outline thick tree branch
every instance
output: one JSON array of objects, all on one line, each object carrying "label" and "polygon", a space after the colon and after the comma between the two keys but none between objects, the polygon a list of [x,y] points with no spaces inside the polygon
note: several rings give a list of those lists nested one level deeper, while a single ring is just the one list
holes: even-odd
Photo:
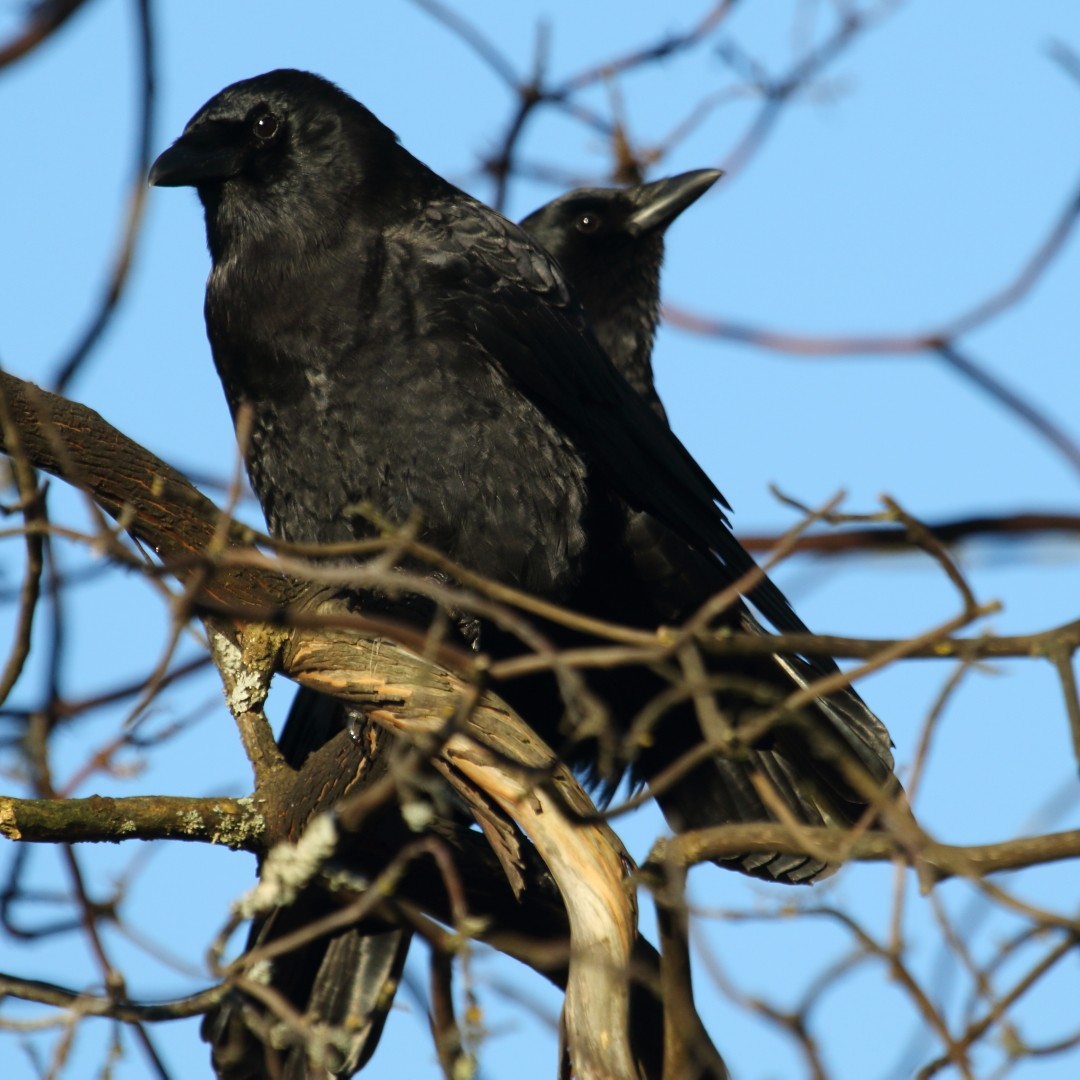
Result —
[{"label": "thick tree branch", "polygon": [[36,843],[56,843],[119,842],[127,840],[177,840],[219,844],[255,853],[264,847],[265,822],[250,799],[139,796],[120,798],[96,796],[80,799],[21,799],[0,795],[0,834],[9,840]]},{"label": "thick tree branch", "polygon": [[[86,799],[48,800],[0,797],[0,836],[31,843],[118,842],[134,839],[162,839],[221,844],[255,853],[265,850],[266,822],[251,799],[206,799],[154,796],[142,796],[114,799],[95,796]],[[797,855],[826,853],[830,862],[913,861],[907,843],[883,832],[869,832],[855,838],[848,830],[802,827],[798,836],[784,825],[763,823],[719,826],[657,841],[642,871],[647,877],[654,865],[683,867],[751,852],[780,852]],[[930,868],[935,879],[996,873],[1080,857],[1080,829],[985,844],[967,845],[942,844],[923,834],[914,859]],[[480,834],[443,825],[444,835],[453,836],[463,877],[482,877],[491,867],[490,855],[479,854]],[[373,865],[392,854],[396,841],[386,841],[371,848],[369,857]],[[555,924],[545,917],[536,928],[541,934],[553,931]],[[441,918],[446,912],[441,908],[431,913]],[[508,801],[524,796],[510,793]]]},{"label": "thick tree branch", "polygon": [[[9,374],[0,372],[0,387],[27,458],[35,466],[83,490],[163,560],[178,562],[181,580],[203,568],[221,516],[214,503],[196,490],[185,477],[103,420],[100,415],[85,406],[50,393]],[[216,571],[203,590],[208,597],[236,607],[245,603],[286,605],[296,597],[297,586],[239,565]],[[231,546],[250,546],[255,534],[235,523],[229,527],[228,541]],[[6,437],[0,443],[0,451],[10,452]]]},{"label": "thick tree branch", "polygon": [[910,850],[907,836],[902,840],[884,832],[869,832],[856,837],[848,830],[804,827],[798,836],[784,826],[775,824],[744,824],[703,829],[656,842],[641,872],[646,875],[665,866],[684,867],[715,859],[728,858],[748,852],[781,852],[793,854],[826,853],[829,863],[898,861],[929,870],[934,881],[955,877],[975,877],[1080,857],[1080,829],[993,843],[967,846],[942,844],[923,834],[915,851]]}]

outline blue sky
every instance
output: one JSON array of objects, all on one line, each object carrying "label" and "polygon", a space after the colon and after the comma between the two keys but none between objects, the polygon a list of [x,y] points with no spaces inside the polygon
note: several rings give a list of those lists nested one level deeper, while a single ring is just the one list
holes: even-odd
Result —
[{"label": "blue sky", "polygon": [[[934,328],[1005,285],[1041,241],[1080,182],[1080,83],[1047,55],[1055,40],[1080,52],[1080,9],[1071,0],[1011,5],[911,0],[864,34],[776,124],[763,147],[670,230],[665,279],[667,301],[703,314],[803,335],[904,334]],[[884,492],[924,519],[1076,506],[1080,475],[1036,434],[927,354],[800,358],[666,329],[656,343],[656,377],[676,430],[734,505],[737,530],[780,530],[796,522],[768,485],[815,505],[844,489],[851,512],[875,511]],[[0,173],[4,257],[0,261],[0,360],[6,369],[47,386],[99,301],[126,205],[135,133],[133,4],[96,0],[35,54],[0,73],[4,166]],[[154,148],[164,149],[203,101],[229,82],[279,66],[305,67],[331,77],[373,109],[416,155],[484,199],[492,196],[475,163],[493,147],[514,106],[508,89],[455,37],[412,4],[184,2],[156,10],[159,66]],[[202,475],[226,476],[236,460],[232,430],[205,339],[201,310],[207,260],[200,207],[191,191],[152,191],[130,284],[103,341],[69,392],[169,461]],[[1011,660],[969,673],[944,713],[916,808],[929,831],[949,842],[980,842],[1080,824],[1075,771],[1061,696],[1049,665]],[[719,909],[774,909],[781,900],[847,906],[884,934],[893,908],[894,873],[885,867],[850,867],[826,887],[791,895],[706,866],[691,876],[702,948],[739,989],[790,1007],[847,940],[823,920],[751,924],[709,917]],[[1073,240],[1023,302],[962,340],[972,355],[1080,441],[1079,245]],[[893,637],[918,633],[957,613],[956,593],[924,555],[888,559],[793,560],[776,574],[809,625],[824,632]],[[253,874],[250,858],[188,846],[82,851],[100,890],[139,862],[124,916],[200,971],[205,945]],[[457,2],[521,71],[530,68],[538,21],[550,24],[550,73],[557,79],[694,24],[709,5],[681,2],[652,13],[605,0],[584,4]],[[165,645],[169,617],[145,584],[116,573],[80,588],[71,605],[65,691],[78,698],[147,672]],[[184,732],[131,779],[98,776],[80,793],[246,794],[250,778],[211,672],[161,697],[158,722],[182,721]],[[1023,634],[1077,618],[1080,566],[1075,545],[979,542],[963,546],[958,557],[979,598],[1004,604],[981,630]],[[823,995],[814,1022],[831,1076],[888,1078],[911,1072],[904,1052],[920,1021],[878,963]],[[484,955],[475,968],[491,1036],[482,1049],[483,1076],[551,1077],[556,1063],[550,1024],[559,1000],[538,978]],[[590,91],[586,103],[606,114],[617,90],[637,141],[658,145],[704,96],[738,85],[711,46]],[[800,1077],[805,1066],[782,1032],[731,1006],[705,963],[698,974],[702,1013],[738,1078]],[[743,0],[722,33],[774,73],[786,71],[806,38],[831,26],[832,3]],[[931,661],[901,664],[865,682],[865,697],[891,728],[902,769],[911,763],[924,719],[952,669]],[[595,182],[611,169],[606,148],[593,132],[552,110],[527,130],[521,156]],[[747,92],[725,101],[652,170],[651,177],[726,163],[761,105]],[[95,970],[81,943],[66,937],[26,949],[0,936],[0,970],[91,986]],[[1072,958],[1021,1004],[1014,1018],[1034,1042],[1071,1032],[1080,979]],[[370,1075],[436,1076],[421,1009],[404,994]],[[205,985],[110,934],[134,998],[174,996]],[[908,879],[905,920],[914,970],[935,990],[951,977],[936,968],[941,933]],[[972,930],[975,955],[984,957],[1016,924],[995,912],[978,922],[971,888],[955,882],[938,890],[944,905]],[[153,1030],[174,1076],[210,1076],[207,1056],[191,1022]],[[1010,883],[1031,900],[1074,911],[1080,874],[1067,864],[1036,871]],[[58,739],[57,773],[66,776],[117,729],[116,712],[70,726]],[[89,1076],[110,1036],[105,1023],[81,1028],[68,1076]],[[523,180],[510,186],[507,213],[518,218],[561,191],[557,185]],[[620,830],[640,858],[664,824],[648,809]],[[1015,1068],[1015,1077],[1076,1076],[1077,1053]],[[35,852],[31,880],[45,888],[64,883],[55,853]],[[15,1035],[0,1033],[9,1077],[34,1076]],[[21,546],[0,543],[0,586],[19,581]],[[33,704],[44,679],[40,664],[29,667],[14,703]],[[124,1080],[147,1074],[131,1044],[113,1073]],[[538,1006],[539,1018],[500,997],[504,983]],[[84,521],[80,500],[59,495],[70,521]],[[272,702],[280,720],[292,689],[282,684]],[[3,11],[0,35],[14,30],[19,12]],[[88,554],[69,545],[64,560],[84,566]],[[1016,978],[1033,951],[1002,973]]]}]

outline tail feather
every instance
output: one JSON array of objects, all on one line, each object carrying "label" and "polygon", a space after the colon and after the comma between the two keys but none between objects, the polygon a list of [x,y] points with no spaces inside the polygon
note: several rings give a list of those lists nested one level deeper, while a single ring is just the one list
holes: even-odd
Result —
[{"label": "tail feather", "polygon": [[[768,735],[763,746],[733,758],[718,753],[657,797],[670,825],[677,832],[735,823],[779,822],[788,816],[800,825],[849,827],[873,813],[866,786],[891,796],[902,791],[892,771],[893,760],[886,730],[853,690],[846,688],[803,706],[797,719],[783,723]],[[818,858],[777,853],[749,853],[716,862],[759,878],[790,884],[811,883],[834,873],[837,867]],[[699,728],[684,715],[658,725],[657,740],[665,745],[662,758],[655,753],[635,770],[646,779],[672,763],[702,738]],[[814,677],[800,658],[776,655],[775,666],[755,672],[785,694],[807,686]],[[720,694],[717,702],[731,719],[735,731],[763,708],[733,694]],[[862,782],[853,782],[852,771],[860,773]],[[778,802],[786,813],[778,813],[772,806]],[[765,787],[771,795],[763,797],[760,788]]]},{"label": "tail feather", "polygon": [[[203,1025],[203,1038],[212,1044],[212,1063],[219,1080],[332,1080],[353,1075],[367,1063],[377,1047],[401,977],[412,933],[380,924],[350,929],[310,942],[269,962],[265,981],[288,1001],[318,1038],[308,1042],[285,1040],[290,1045],[279,1051],[265,1035],[277,1020],[261,1005],[237,993],[208,1015]],[[349,709],[336,700],[301,687],[295,698],[278,743],[289,766],[299,769],[307,757],[341,732],[349,724]],[[334,908],[333,900],[314,887],[301,894],[293,904],[252,922],[247,948],[272,941],[318,919]]]},{"label": "tail feather", "polygon": [[[793,780],[791,766],[779,755],[770,751],[754,751],[748,758],[736,760],[716,757],[696,767],[669,790],[658,794],[657,800],[669,824],[676,833],[726,824],[777,822],[780,818],[763,800],[752,780],[755,773],[769,785],[798,823],[812,826],[826,824],[825,818],[815,804],[801,795]],[[768,881],[789,884],[812,883],[835,872],[836,866],[808,856],[763,852],[739,854],[717,860],[717,864]]]},{"label": "tail feather", "polygon": [[313,1073],[306,1046],[296,1046],[289,1053],[284,1075],[285,1080],[310,1080],[315,1075],[331,1078],[350,1077],[364,1067],[377,1047],[401,978],[412,934],[397,929],[381,933],[364,933],[354,929],[337,935],[329,940],[310,995],[305,1020],[312,1025],[326,1026],[331,1033],[331,1046],[324,1055],[323,1073]]},{"label": "tail feather", "polygon": [[[866,785],[893,792],[901,790],[893,774],[892,742],[885,727],[852,687],[844,687],[806,703],[795,717],[783,717],[749,752],[733,759],[717,754],[657,797],[670,825],[678,832],[728,823],[776,822],[780,817],[763,799],[753,780],[766,784],[794,821],[808,826],[851,825],[865,817],[871,804]],[[710,555],[689,549],[683,540],[646,513],[629,514],[624,541],[632,559],[624,592],[630,599],[622,604],[617,589],[609,601],[612,620],[632,621],[647,604],[653,624],[681,625],[699,610],[704,598],[720,593],[731,584],[733,570]],[[736,733],[773,705],[839,670],[834,660],[777,652],[770,657],[704,657],[708,671],[717,678],[716,704]],[[651,741],[633,764],[634,777],[647,782],[704,739],[692,707],[683,704],[661,719],[651,733]],[[788,883],[816,881],[836,868],[818,859],[754,852],[718,862],[763,879]],[[642,681],[629,669],[622,669],[618,678],[605,681],[605,692],[616,715],[642,708]],[[715,625],[765,637],[770,635],[745,602],[737,600],[717,616]],[[785,633],[806,631],[793,612],[788,612],[775,629]],[[773,701],[765,701],[746,684],[755,682]],[[865,783],[853,782],[852,769],[862,772]],[[654,680],[653,696],[662,689]]]}]

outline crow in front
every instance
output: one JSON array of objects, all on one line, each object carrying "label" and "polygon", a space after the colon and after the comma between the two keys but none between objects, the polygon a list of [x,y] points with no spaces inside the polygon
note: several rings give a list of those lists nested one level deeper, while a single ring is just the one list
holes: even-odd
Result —
[{"label": "crow in front", "polygon": [[[403,149],[389,129],[334,85],[309,73],[279,71],[234,84],[204,106],[152,168],[153,184],[195,186],[203,200],[213,266],[207,286],[206,319],[214,357],[232,412],[251,406],[248,471],[273,534],[294,541],[336,542],[370,535],[372,525],[354,509],[365,502],[401,524],[417,514],[423,540],[475,571],[592,615],[641,627],[675,623],[755,565],[728,528],[720,491],[602,351],[557,262],[519,228],[438,176]],[[778,749],[791,749],[787,781],[832,820],[857,817],[865,805],[830,759],[842,747],[882,782],[890,776],[891,756],[886,729],[853,694],[817,701],[817,733],[794,721],[769,736]],[[830,664],[781,655],[763,662],[738,661],[734,679],[718,678],[717,700],[734,724],[774,703]],[[739,798],[707,764],[660,799],[676,829],[740,819]],[[692,709],[664,715],[629,768],[645,781],[702,740]],[[766,577],[747,594],[755,607],[778,631],[806,632],[784,597]],[[620,674],[606,699],[615,721],[627,723],[644,702],[619,693]],[[545,737],[557,742],[556,718],[524,710]],[[746,608],[739,602],[723,618],[728,626],[744,627]],[[773,695],[749,683],[765,680]]]},{"label": "crow in front", "polygon": [[[602,347],[634,388],[664,417],[653,383],[651,353],[659,313],[660,277],[666,227],[720,178],[720,171],[707,169],[625,189],[589,188],[571,192],[533,213],[521,225],[559,260]],[[387,929],[371,923],[338,932],[274,959],[269,983],[310,1021],[320,1021],[350,1032],[348,1050],[341,1057],[341,1075],[363,1066],[375,1050],[403,968],[411,935],[404,929]],[[364,721],[351,706],[305,688],[299,688],[278,741],[288,765],[300,769],[305,758],[343,730],[361,730]],[[329,902],[320,889],[309,889],[288,908],[253,921],[247,947],[262,945],[323,915]],[[207,1028],[220,1067],[230,1043],[235,1057],[245,1061],[258,1056],[257,1047],[246,1053],[250,1038],[231,998]],[[284,1076],[291,1077],[290,1066],[298,1069],[302,1054],[291,1054]],[[795,859],[781,880],[795,880]],[[770,876],[777,876],[780,859],[769,861]]]},{"label": "crow in front", "polygon": [[[253,410],[247,468],[273,533],[289,540],[333,542],[370,535],[370,523],[354,509],[367,502],[393,521],[419,516],[422,538],[471,569],[589,614],[641,627],[676,624],[754,565],[728,528],[719,491],[601,349],[558,264],[521,230],[440,178],[406,152],[370,112],[322,78],[281,70],[228,88],[206,105],[151,170],[152,183],[195,186],[204,204],[212,263],[205,313],[214,357],[234,416],[245,404]],[[801,820],[852,822],[866,807],[835,758],[846,754],[880,784],[891,781],[891,755],[886,730],[852,691],[826,698],[768,735],[767,758],[710,758],[658,798],[674,829],[771,817],[750,777],[756,771]],[[779,654],[767,660],[708,661],[716,704],[735,729],[834,664]],[[647,781],[702,741],[696,713],[684,700],[662,716],[629,766],[635,779]],[[624,730],[646,702],[670,685],[664,672],[625,670],[590,680]],[[560,717],[541,688],[507,683],[498,688],[548,740],[558,744]],[[775,630],[806,630],[775,586],[764,578],[747,597]],[[781,880],[815,875],[765,857],[741,860],[741,868]],[[718,623],[740,629],[758,625],[740,601]],[[512,646],[495,629],[481,627],[481,646],[505,652]],[[574,762],[589,767],[594,743],[574,746]]]}]

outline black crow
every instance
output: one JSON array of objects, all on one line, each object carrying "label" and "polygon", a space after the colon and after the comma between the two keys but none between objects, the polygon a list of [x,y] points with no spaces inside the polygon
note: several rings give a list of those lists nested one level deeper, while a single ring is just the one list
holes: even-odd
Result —
[{"label": "black crow", "polygon": [[[723,174],[711,168],[625,189],[601,188],[578,189],[547,204],[520,224],[561,263],[602,347],[634,388],[664,415],[653,385],[651,353],[659,311],[659,282],[664,230],[684,210],[695,201]],[[346,1028],[350,1017],[371,1017],[373,1022],[359,1027],[351,1038],[352,1055],[343,1060],[343,1070],[363,1065],[375,1048],[405,960],[410,935],[405,930],[351,929],[312,943],[302,951],[285,954],[274,961],[271,984],[308,1018]],[[294,698],[279,743],[290,766],[300,768],[306,755],[358,720],[350,717],[349,707],[302,687]],[[251,930],[249,948],[317,917],[324,903],[318,895],[303,896],[288,920],[256,921]]]},{"label": "black crow", "polygon": [[[600,347],[558,264],[521,230],[425,168],[369,111],[326,81],[302,72],[279,71],[234,85],[210,100],[152,168],[152,183],[196,186],[205,207],[212,264],[205,311],[214,357],[231,409],[252,408],[248,470],[272,531],[287,539],[330,542],[370,535],[369,519],[355,510],[365,502],[402,524],[416,514],[423,539],[473,570],[599,617],[648,628],[682,621],[714,594],[754,568],[728,528],[722,495],[643,398],[630,387]],[[891,755],[886,730],[852,691],[817,701],[801,720],[773,730],[748,758],[711,757],[658,798],[673,828],[772,818],[750,778],[763,773],[783,802],[804,820],[853,821],[867,804],[833,759],[842,750],[881,784],[891,783]],[[766,660],[709,662],[717,706],[734,729],[817,675],[836,670],[832,663],[779,654]],[[685,702],[660,718],[629,765],[636,779],[647,781],[703,740],[695,713]],[[642,705],[666,686],[660,674],[627,670],[595,679],[616,724],[625,730]],[[766,577],[746,595],[775,630],[801,632],[806,628]],[[767,855],[739,860],[745,870],[784,880],[813,877],[822,865]],[[558,744],[558,716],[509,684],[499,687],[548,741]],[[747,606],[737,601],[716,625],[757,628]],[[576,746],[576,764],[594,764],[595,743]],[[505,647],[497,631],[480,635],[483,647]]]},{"label": "black crow", "polygon": [[[652,365],[652,348],[660,313],[660,278],[666,228],[723,175],[709,168],[627,188],[579,188],[553,200],[524,218],[520,225],[557,259],[586,313],[596,337],[619,372],[666,423],[666,414],[655,387]],[[786,805],[803,823],[818,824],[838,818],[850,822],[859,800],[839,814],[820,799],[820,788],[805,789],[799,778],[800,766],[781,751],[753,751],[743,762],[717,761],[716,768],[727,774],[719,789],[731,792],[740,805],[731,808],[731,820],[762,820],[771,816],[747,785],[751,771],[767,774]],[[787,883],[810,882],[831,869],[819,860],[751,854],[729,865],[756,876]],[[842,726],[845,714],[873,729],[880,724],[853,690],[847,688],[815,705]],[[832,663],[808,663],[794,657],[776,658],[800,684],[836,669]],[[651,542],[657,529],[647,513],[631,513],[628,537],[634,537],[641,550],[664,548]],[[742,629],[757,634],[766,631],[745,607],[739,613]],[[696,591],[713,570],[691,574],[690,592]],[[881,742],[882,762],[892,763],[887,743]],[[712,790],[718,788],[706,771],[705,786]],[[710,807],[696,820],[699,825],[715,808]],[[677,819],[680,811],[676,805],[667,815]],[[691,784],[695,789],[702,775],[693,774]],[[714,796],[701,792],[708,807]]]},{"label": "black crow", "polygon": [[[418,514],[422,538],[473,570],[591,614],[644,627],[673,622],[755,567],[728,527],[722,495],[673,434],[623,379],[598,344],[558,264],[522,231],[415,160],[370,112],[327,81],[303,72],[280,71],[236,84],[210,100],[152,168],[153,183],[195,185],[205,206],[212,265],[206,299],[207,332],[231,408],[253,410],[247,468],[273,533],[291,540],[331,542],[371,535],[372,525],[356,508],[367,503],[402,524]],[[818,702],[820,739],[794,723],[770,736],[819,776],[797,777],[808,793],[831,805],[861,808],[865,800],[807,746],[835,740],[882,781],[890,776],[891,756],[886,730],[854,695]],[[630,767],[644,780],[702,740],[692,715],[665,717]],[[737,675],[768,679],[779,698],[830,663],[779,656],[764,662],[739,662]],[[756,609],[779,631],[805,632],[805,627],[767,577],[747,592]],[[710,820],[710,799],[685,800],[685,783],[661,801],[680,827]],[[726,688],[718,698],[736,724],[761,707],[762,693]],[[641,702],[610,701],[615,720],[627,721]],[[745,606],[736,603],[725,617],[729,625],[746,625]],[[558,735],[549,717],[529,715],[547,738]]]},{"label": "black crow", "polygon": [[652,349],[659,316],[661,268],[664,254],[664,235],[668,226],[722,177],[721,170],[703,169],[627,188],[579,188],[553,200],[523,219],[519,224],[559,262],[584,310],[601,346],[632,387],[664,418],[664,411],[655,389],[652,366]]}]

